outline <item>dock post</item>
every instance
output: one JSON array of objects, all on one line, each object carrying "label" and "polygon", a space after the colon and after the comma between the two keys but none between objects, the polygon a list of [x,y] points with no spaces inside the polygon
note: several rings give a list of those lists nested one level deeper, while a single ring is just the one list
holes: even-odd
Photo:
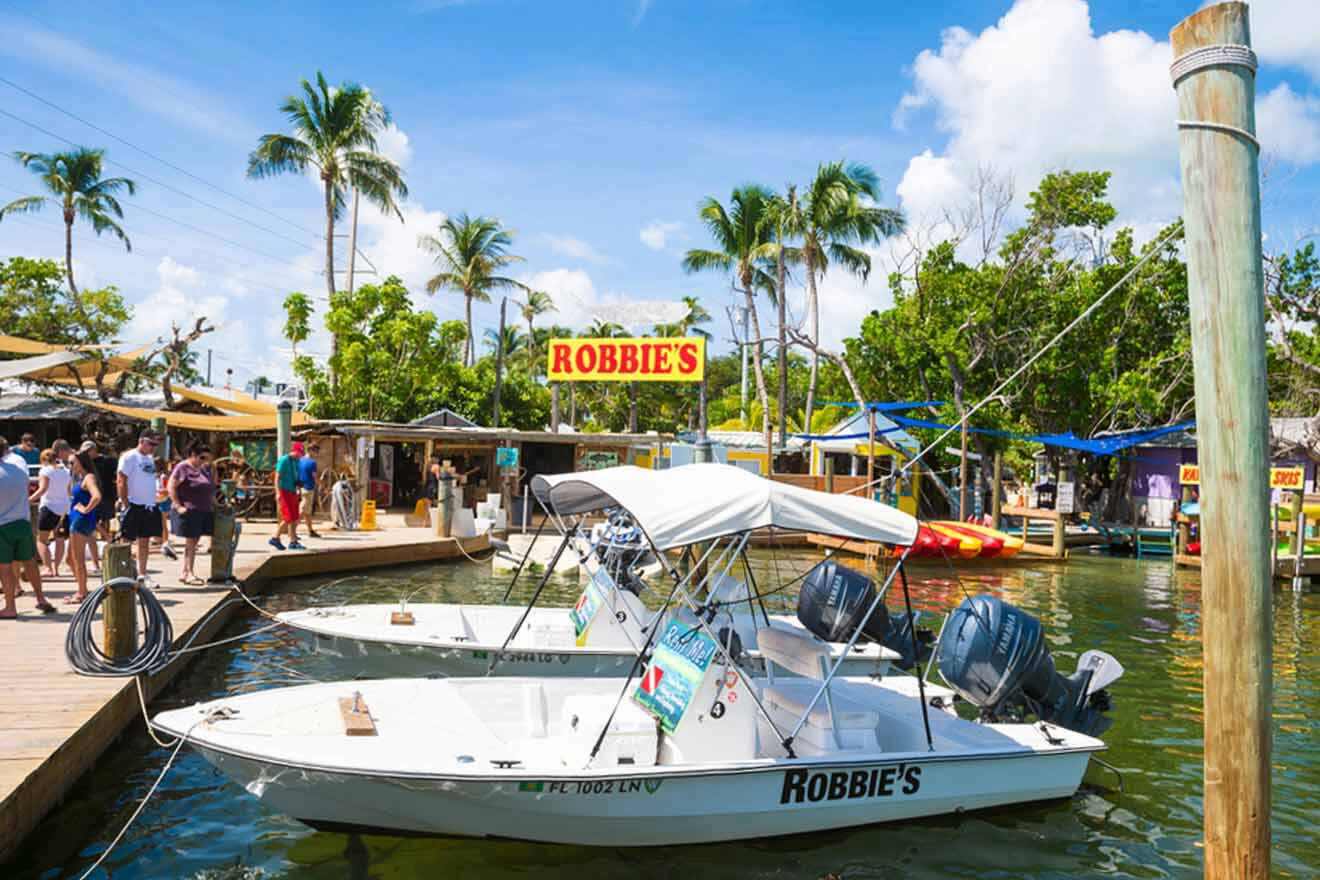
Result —
[{"label": "dock post", "polygon": [[215,509],[213,516],[213,532],[211,538],[210,564],[211,568],[209,579],[210,583],[224,583],[233,579],[236,519],[232,508],[226,504]]},{"label": "dock post", "polygon": [[997,530],[1001,529],[1001,502],[1002,480],[1002,451],[994,452],[993,465],[992,496],[991,503],[991,527]]},{"label": "dock post", "polygon": [[287,400],[281,400],[276,408],[277,446],[277,455],[282,456],[289,454],[291,448],[292,404]]},{"label": "dock post", "polygon": [[1177,523],[1177,542],[1175,550],[1176,554],[1181,556],[1187,553],[1187,548],[1190,541],[1190,524],[1181,506],[1191,500],[1192,490],[1190,486],[1182,486],[1180,500],[1175,516]]},{"label": "dock post", "polygon": [[967,517],[968,501],[968,426],[965,414],[961,424],[961,436],[959,470],[959,505],[956,520],[965,521]]},{"label": "dock post", "polygon": [[1302,492],[1290,492],[1289,503],[1293,530],[1289,546],[1291,555],[1295,557],[1299,556],[1304,545],[1304,535],[1301,527],[1303,510],[1304,496]]},{"label": "dock post", "polygon": [[1209,880],[1264,880],[1270,873],[1272,642],[1272,581],[1268,566],[1268,427],[1258,150],[1255,134],[1255,55],[1251,52],[1247,4],[1233,1],[1206,7],[1181,21],[1169,34],[1175,60],[1171,69],[1177,104],[1196,409],[1201,480],[1203,677],[1204,681],[1204,876]]},{"label": "dock post", "polygon": [[1058,559],[1066,558],[1065,527],[1065,516],[1056,509],[1054,512],[1052,549],[1054,557]]},{"label": "dock post", "polygon": [[875,475],[874,447],[875,443],[875,411],[868,405],[868,442],[867,465],[867,498],[875,499],[877,493],[874,485]]},{"label": "dock post", "polygon": [[448,461],[443,464],[439,480],[438,499],[438,511],[436,527],[436,534],[441,537],[452,537],[452,526],[455,504],[454,489],[454,475]]},{"label": "dock post", "polygon": [[[137,646],[137,628],[136,599],[133,587],[119,586],[110,589],[103,605],[103,650],[111,659],[120,659],[132,656]],[[102,572],[103,584],[119,578],[135,579],[135,572],[131,543],[110,543],[105,545],[102,557]]]},{"label": "dock post", "polygon": [[834,494],[834,461],[826,455],[824,462],[824,482],[825,492],[829,494]]}]

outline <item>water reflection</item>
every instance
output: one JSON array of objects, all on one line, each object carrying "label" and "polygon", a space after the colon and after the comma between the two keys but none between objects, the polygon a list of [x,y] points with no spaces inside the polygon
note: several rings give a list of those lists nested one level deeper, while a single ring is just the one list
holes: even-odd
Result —
[{"label": "water reflection", "polygon": [[[1121,794],[1112,773],[1093,767],[1082,790],[1070,800],[914,822],[751,843],[625,851],[506,842],[362,837],[316,832],[265,808],[187,750],[107,865],[115,878],[331,878],[496,877],[759,878],[949,878],[1197,877],[1200,871],[1201,667],[1199,575],[1161,562],[1079,557],[1064,565],[964,565],[954,572],[937,560],[912,566],[913,607],[941,616],[970,593],[992,592],[1042,618],[1063,671],[1081,651],[1097,646],[1118,656],[1128,673],[1113,689],[1115,705],[1106,758],[1123,776]],[[1311,829],[1320,807],[1320,694],[1316,684],[1320,602],[1315,594],[1275,594],[1275,874],[1281,877],[1311,877],[1320,857]],[[139,732],[126,737],[41,829],[5,878],[76,878],[119,829],[168,756]],[[227,634],[252,633],[240,642],[208,653],[173,687],[162,708],[228,693],[344,675],[329,657],[304,653],[297,639],[284,630],[257,632],[266,621],[254,615],[233,625]],[[468,565],[403,567],[362,578],[289,580],[267,603],[273,610],[354,601],[395,601],[413,591],[413,601],[500,601],[506,582],[482,566]],[[752,573],[763,586],[802,573],[819,558],[813,554],[757,551]],[[553,579],[542,601],[567,606],[581,587],[572,579]],[[770,596],[771,610],[793,610],[796,596]]]}]

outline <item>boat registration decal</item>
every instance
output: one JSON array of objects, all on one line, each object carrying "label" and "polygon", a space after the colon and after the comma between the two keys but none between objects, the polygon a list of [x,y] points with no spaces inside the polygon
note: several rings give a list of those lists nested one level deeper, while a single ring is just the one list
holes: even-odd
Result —
[{"label": "boat registration decal", "polygon": [[600,571],[593,573],[584,591],[570,611],[570,617],[574,625],[576,643],[577,647],[586,647],[587,633],[596,615],[605,602],[605,595],[597,579]]},{"label": "boat registration decal", "polygon": [[658,719],[663,730],[668,733],[674,733],[693,698],[718,650],[716,642],[699,629],[694,620],[684,620],[677,616],[667,623],[665,631],[639,684],[632,696],[634,701]]},{"label": "boat registration decal", "polygon": [[920,790],[922,766],[899,764],[883,767],[864,769],[814,772],[804,769],[792,769],[785,772],[779,800],[780,804],[843,800],[912,795]]},{"label": "boat registration decal", "polygon": [[639,793],[654,794],[659,790],[664,780],[656,777],[646,779],[602,780],[573,780],[558,782],[545,782],[539,781],[519,783],[518,791],[524,793],[589,796],[594,795],[622,795]]},{"label": "boat registration decal", "polygon": [[[571,655],[564,653],[518,652],[504,652],[499,654],[499,662],[549,664],[557,661],[565,665],[570,662]],[[491,652],[483,650],[472,651],[472,657],[477,660],[484,660],[489,659]]]}]

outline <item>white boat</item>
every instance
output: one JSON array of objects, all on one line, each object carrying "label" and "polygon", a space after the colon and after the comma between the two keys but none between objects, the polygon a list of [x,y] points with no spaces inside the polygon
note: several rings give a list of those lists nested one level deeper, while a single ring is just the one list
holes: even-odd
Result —
[{"label": "white boat", "polygon": [[[625,675],[652,628],[662,625],[666,617],[647,610],[638,595],[657,574],[664,575],[664,562],[641,541],[641,532],[629,522],[611,527],[596,526],[589,532],[567,526],[561,539],[544,538],[534,551],[522,546],[520,558],[540,560],[541,586],[570,559],[586,574],[586,586],[575,607],[535,607],[535,595],[529,606],[410,602],[406,597],[395,603],[347,604],[282,611],[277,618],[299,634],[308,650],[340,660],[344,677],[367,676],[485,675],[604,676]],[[793,615],[769,613],[748,584],[730,571],[710,578],[702,603],[720,609],[713,626],[735,632],[750,670],[765,671],[757,643],[759,630],[769,627],[807,631]],[[877,642],[860,643],[845,651],[843,643],[832,643],[832,656],[845,658],[840,674],[851,676],[884,675],[894,661],[907,668],[915,662],[900,634],[898,651]],[[674,479],[663,479],[668,497],[677,500],[686,491],[698,497],[706,488],[697,482],[681,488]],[[718,509],[695,500],[685,506],[690,514],[700,517],[718,513]],[[800,527],[825,528],[817,515],[799,511],[797,522]],[[547,489],[538,483],[538,497]]]},{"label": "white boat", "polygon": [[[890,821],[1069,796],[1078,788],[1090,756],[1105,747],[1092,733],[1105,727],[1106,687],[1123,671],[1108,655],[1087,651],[1070,679],[1055,674],[1038,621],[993,598],[968,599],[945,623],[935,658],[949,688],[909,675],[841,677],[840,659],[825,641],[799,628],[763,627],[758,636],[767,674],[754,675],[736,661],[692,599],[690,574],[677,580],[668,596],[689,605],[648,636],[628,676],[583,678],[532,677],[368,680],[305,685],[226,698],[158,714],[151,722],[159,731],[180,737],[269,807],[323,829],[506,838],[589,845],[652,846],[763,837]],[[659,549],[703,542],[714,572],[766,521],[780,527],[814,509],[841,537],[885,532],[887,543],[905,545],[916,539],[916,520],[872,501],[748,483],[717,465],[692,465],[703,470],[710,496],[726,511],[701,523],[666,517],[664,500],[647,501],[657,478],[634,476],[627,467],[547,479],[546,496],[561,514],[589,504],[624,506]],[[878,590],[864,574],[840,568],[814,587],[823,626],[848,625],[855,644],[879,609],[896,569]],[[953,709],[957,700],[973,700],[985,721],[964,721]],[[738,504],[749,493],[765,503]]]}]

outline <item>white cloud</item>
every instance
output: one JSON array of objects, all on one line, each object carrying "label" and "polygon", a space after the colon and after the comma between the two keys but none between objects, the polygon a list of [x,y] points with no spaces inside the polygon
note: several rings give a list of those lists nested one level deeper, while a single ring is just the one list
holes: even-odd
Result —
[{"label": "white cloud", "polygon": [[395,125],[391,124],[377,134],[377,141],[379,152],[402,167],[406,167],[412,159],[413,151],[409,136]]},{"label": "white cloud", "polygon": [[1305,164],[1320,161],[1320,98],[1296,94],[1287,83],[1281,83],[1257,101],[1256,109],[1257,133],[1262,143],[1263,152],[1292,163]]},{"label": "white cloud", "polygon": [[533,289],[547,292],[555,303],[556,311],[550,314],[545,322],[580,328],[590,324],[593,319],[593,309],[598,297],[597,289],[589,274],[581,269],[558,268],[538,272],[523,276],[518,279]]},{"label": "white cloud", "polygon": [[228,296],[213,291],[210,284],[204,284],[201,273],[194,267],[181,263],[168,256],[161,259],[156,267],[158,282],[156,289],[144,300],[134,304],[134,317],[125,336],[132,339],[151,340],[171,337],[172,325],[176,323],[182,328],[190,327],[198,318],[206,318],[210,324],[220,325],[226,320]]},{"label": "white cloud", "polygon": [[653,0],[637,0],[637,5],[632,22],[632,27],[637,27],[645,17],[652,6]]},{"label": "white cloud", "polygon": [[15,18],[0,15],[0,32],[6,35],[0,42],[0,54],[45,67],[95,83],[98,87],[118,94],[145,111],[170,120],[202,133],[230,141],[250,141],[255,139],[255,128],[226,107],[218,94],[207,91],[143,65],[119,60],[105,53],[58,34],[30,26]]},{"label": "white cloud", "polygon": [[1020,202],[1044,173],[1062,168],[1114,171],[1110,195],[1123,212],[1135,212],[1137,219],[1173,217],[1180,209],[1177,185],[1177,152],[1174,93],[1167,83],[1171,46],[1136,30],[1094,34],[1085,0],[1020,0],[994,25],[975,35],[959,26],[944,31],[939,49],[920,52],[912,67],[913,88],[895,111],[899,125],[915,114],[933,112],[936,127],[949,136],[944,149],[914,157],[897,189],[912,220],[919,223],[925,214],[947,208],[980,166],[988,164],[1016,179]]},{"label": "white cloud", "polygon": [[561,236],[548,234],[543,237],[552,251],[557,254],[575,259],[596,263],[603,263],[609,260],[585,241],[569,236]]},{"label": "white cloud", "polygon": [[640,240],[650,249],[660,251],[666,248],[668,241],[671,237],[680,237],[681,224],[677,222],[656,220],[643,227],[639,233]]},{"label": "white cloud", "polygon": [[1316,6],[1313,0],[1258,0],[1250,5],[1250,25],[1253,47],[1264,62],[1295,67],[1306,72],[1312,78],[1320,82],[1320,28],[1315,25]]}]

